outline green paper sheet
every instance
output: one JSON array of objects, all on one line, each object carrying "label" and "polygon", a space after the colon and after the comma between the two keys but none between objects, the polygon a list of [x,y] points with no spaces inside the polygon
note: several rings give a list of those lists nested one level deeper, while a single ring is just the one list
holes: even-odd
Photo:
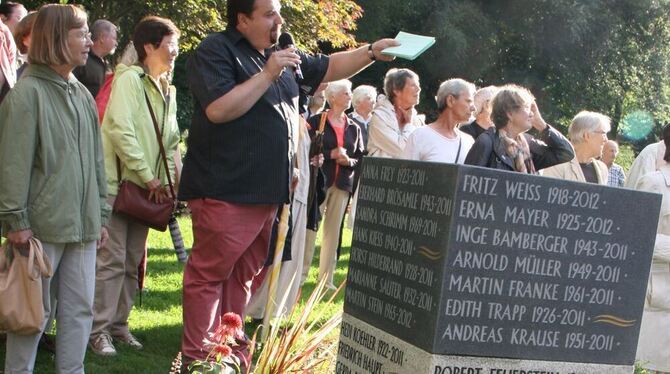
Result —
[{"label": "green paper sheet", "polygon": [[402,44],[396,47],[392,47],[382,50],[382,54],[390,55],[409,60],[413,60],[421,54],[435,43],[435,38],[433,37],[418,35],[400,31],[394,39]]}]

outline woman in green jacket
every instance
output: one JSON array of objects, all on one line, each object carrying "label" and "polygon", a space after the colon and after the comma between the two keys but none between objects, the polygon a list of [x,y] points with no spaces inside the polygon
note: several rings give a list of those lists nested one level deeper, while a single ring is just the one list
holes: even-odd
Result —
[{"label": "woman in green jacket", "polygon": [[[127,180],[148,189],[157,200],[169,198],[168,178],[161,159],[160,150],[145,94],[147,95],[159,127],[172,180],[175,181],[175,170],[174,155],[179,142],[179,131],[177,126],[175,88],[168,83],[167,76],[173,68],[178,52],[179,29],[169,20],[153,16],[142,19],[134,30],[133,43],[138,55],[139,62],[131,66],[119,64],[116,69],[110,97],[102,124],[103,141],[110,206],[114,202],[120,180]],[[148,227],[125,216],[113,213],[108,224],[110,239],[107,245],[98,251],[93,326],[90,339],[90,345],[94,353],[107,356],[117,354],[112,340],[127,344],[136,349],[142,349],[142,344],[129,332],[128,319],[138,285],[138,266],[144,253]]]},{"label": "woman in green jacket", "polygon": [[[57,324],[56,373],[82,373],[87,340],[91,329],[95,276],[96,245],[104,245],[108,235],[104,226],[108,213],[103,156],[94,100],[85,88],[71,73],[74,68],[85,64],[92,44],[84,10],[71,5],[45,5],[40,10],[35,21],[29,53],[30,65],[0,107],[0,217],[9,244],[24,249],[31,236],[39,239],[52,264],[54,276],[43,280],[44,325],[50,313],[50,290],[55,290],[58,303]],[[19,335],[8,332],[5,365],[5,373],[31,373],[41,332],[33,335]]]}]

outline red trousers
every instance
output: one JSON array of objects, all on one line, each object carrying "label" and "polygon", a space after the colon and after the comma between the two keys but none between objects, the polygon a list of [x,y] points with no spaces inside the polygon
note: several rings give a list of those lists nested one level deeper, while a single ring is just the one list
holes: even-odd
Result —
[{"label": "red trousers", "polygon": [[[236,204],[210,199],[197,199],[188,202],[192,217],[194,244],[184,271],[183,288],[183,326],[182,351],[186,362],[190,359],[205,359],[208,352],[203,346],[203,339],[217,328],[224,313],[233,312],[244,318],[244,311],[249,299],[252,281],[262,268],[267,256],[272,226],[277,210],[277,205],[252,205]],[[232,348],[238,356],[243,356],[246,344]]]}]

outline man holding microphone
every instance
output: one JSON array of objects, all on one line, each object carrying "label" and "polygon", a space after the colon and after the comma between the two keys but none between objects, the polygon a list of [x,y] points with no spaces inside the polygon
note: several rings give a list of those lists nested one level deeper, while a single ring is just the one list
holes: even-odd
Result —
[{"label": "man holding microphone", "polygon": [[[249,296],[250,285],[266,259],[272,223],[279,205],[288,202],[293,172],[292,160],[298,139],[298,104],[300,95],[312,94],[320,83],[350,77],[376,60],[391,61],[392,57],[381,54],[382,49],[398,45],[393,39],[383,39],[357,49],[327,56],[321,55],[310,56],[290,46],[284,49],[276,48],[283,22],[278,0],[228,0],[227,5],[228,25],[225,31],[210,35],[198,47],[188,64],[190,86],[197,104],[194,111],[180,189],[180,199],[188,201],[193,220],[194,246],[184,273],[183,305],[184,329],[182,344],[185,363],[208,356],[201,341],[218,326],[222,315],[230,311],[243,316]],[[235,349],[244,366],[248,365],[245,340],[241,338]],[[298,67],[303,77],[298,77]]]}]

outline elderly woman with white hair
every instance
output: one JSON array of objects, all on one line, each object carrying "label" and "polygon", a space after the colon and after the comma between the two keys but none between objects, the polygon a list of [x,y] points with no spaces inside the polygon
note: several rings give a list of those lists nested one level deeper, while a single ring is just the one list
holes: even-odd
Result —
[{"label": "elderly woman with white hair", "polygon": [[569,127],[568,134],[575,151],[575,156],[571,161],[545,169],[542,175],[561,179],[605,185],[608,183],[608,169],[605,163],[597,159],[602,155],[603,146],[608,142],[607,134],[610,130],[610,118],[600,113],[585,111],[580,111],[573,119]]},{"label": "elderly woman with white hair", "polygon": [[458,125],[468,120],[474,110],[473,97],[475,90],[475,85],[460,78],[454,78],[441,83],[437,93],[436,99],[439,115],[436,121],[413,132],[409,137],[403,153],[403,158],[415,160],[459,164],[463,164],[466,156],[474,143],[474,138],[458,129]]},{"label": "elderly woman with white hair", "polygon": [[384,89],[385,95],[380,95],[373,111],[369,129],[369,137],[367,146],[368,154],[375,157],[396,158],[401,158],[409,135],[419,127],[423,125],[423,121],[418,115],[414,108],[419,102],[421,88],[418,75],[409,69],[394,69],[388,71],[384,80]]},{"label": "elderly woman with white hair", "polygon": [[[329,83],[324,93],[330,109],[317,116],[310,117],[310,134],[313,140],[316,130],[323,129],[322,152],[325,160],[322,167],[325,177],[326,198],[320,207],[323,215],[322,238],[319,271],[319,280],[326,278],[326,287],[334,289],[333,276],[337,260],[337,249],[339,241],[340,227],[354,186],[353,182],[357,163],[361,160],[364,150],[360,128],[347,117],[345,111],[351,106],[351,82],[347,80],[342,80]],[[308,238],[306,242],[306,262],[311,263],[314,245],[314,232],[308,232]]]},{"label": "elderly woman with white hair", "polygon": [[490,128],[494,128],[494,124],[491,118],[491,102],[498,90],[498,87],[494,86],[489,86],[478,89],[474,96],[474,102],[475,110],[473,114],[476,118],[471,123],[460,126],[459,129],[463,132],[473,137],[473,139],[477,139],[479,135]]},{"label": "elderly woman with white hair", "polygon": [[371,120],[372,116],[371,114],[377,98],[377,89],[368,85],[360,85],[353,90],[352,99],[352,103],[353,111],[349,114],[349,118],[357,124],[361,130],[364,145],[367,149],[368,137],[368,126]]},{"label": "elderly woman with white hair", "polygon": [[[515,85],[507,85],[500,88],[492,101],[492,119],[495,125],[495,131],[486,131],[480,135],[466,157],[465,164],[530,174],[537,174],[538,170],[550,167],[568,161],[574,157],[574,152],[568,140],[559,132],[547,124],[542,117],[535,102],[533,95],[525,88]],[[538,140],[526,132],[534,127],[539,134]]]}]

